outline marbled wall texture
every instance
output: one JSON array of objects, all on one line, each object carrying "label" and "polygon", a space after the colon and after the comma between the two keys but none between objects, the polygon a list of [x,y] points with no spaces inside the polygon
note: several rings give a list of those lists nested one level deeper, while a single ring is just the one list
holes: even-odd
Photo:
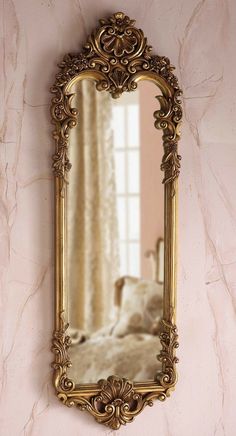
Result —
[{"label": "marbled wall texture", "polygon": [[137,21],[157,53],[168,56],[177,68],[177,74],[184,92],[185,119],[181,144],[182,164],[180,187],[178,307],[178,323],[180,335],[179,364],[179,382],[175,393],[164,404],[156,403],[152,408],[148,408],[131,424],[118,431],[115,435],[159,436],[236,436],[236,318],[235,314],[236,306],[236,121],[235,57],[236,49],[236,2],[232,0],[147,0],[143,1],[127,0],[1,0],[1,181],[0,185],[1,229],[1,366],[1,436],[69,436],[111,435],[113,432],[95,423],[87,414],[62,406],[55,397],[51,385],[50,354],[53,302],[53,193],[50,157],[53,151],[49,121],[49,88],[53,81],[57,63],[67,51],[77,51],[100,17],[121,9]]}]

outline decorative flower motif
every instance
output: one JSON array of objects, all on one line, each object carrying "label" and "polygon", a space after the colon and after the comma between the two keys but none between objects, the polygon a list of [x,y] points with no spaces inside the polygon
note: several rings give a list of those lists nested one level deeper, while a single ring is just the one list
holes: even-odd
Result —
[{"label": "decorative flower motif", "polygon": [[170,65],[170,62],[168,58],[164,57],[157,56],[153,56],[150,61],[150,65],[151,69],[153,69],[158,72],[166,70],[169,71],[174,69],[174,67]]},{"label": "decorative flower motif", "polygon": [[76,56],[74,62],[74,69],[78,71],[81,71],[88,68],[89,66],[89,60],[87,56],[84,54],[82,53],[78,55],[80,56]]},{"label": "decorative flower motif", "polygon": [[73,55],[69,54],[64,57],[63,61],[59,64],[59,68],[61,68],[63,72],[58,73],[56,76],[57,82],[56,80],[56,85],[63,87],[65,83],[77,74],[82,71],[89,68],[89,58],[83,53],[81,53],[77,55]]},{"label": "decorative flower motif", "polygon": [[89,66],[89,62],[88,58],[85,54],[81,53],[77,54],[79,55],[73,55],[69,54],[65,56],[63,60],[59,65],[59,67],[63,69],[65,68],[67,69],[71,69],[77,71],[81,71],[88,68]]},{"label": "decorative flower motif", "polygon": [[153,56],[150,61],[150,68],[155,71],[167,80],[175,89],[179,89],[179,85],[177,79],[172,72],[175,68],[171,65],[169,60],[167,57]]},{"label": "decorative flower motif", "polygon": [[125,54],[130,54],[134,52],[136,46],[138,41],[135,35],[135,31],[132,27],[136,21],[130,19],[129,17],[122,13],[117,13],[112,16],[108,21],[102,19],[101,22],[108,25],[104,33],[101,37],[101,41],[104,45],[104,50],[108,53],[113,53],[115,57],[120,57]]},{"label": "decorative flower motif", "polygon": [[128,26],[133,27],[135,23],[135,20],[130,19],[128,16],[121,12],[118,12],[116,13],[107,19],[101,19],[100,21],[101,25],[110,25],[118,30],[123,33],[124,31]]}]

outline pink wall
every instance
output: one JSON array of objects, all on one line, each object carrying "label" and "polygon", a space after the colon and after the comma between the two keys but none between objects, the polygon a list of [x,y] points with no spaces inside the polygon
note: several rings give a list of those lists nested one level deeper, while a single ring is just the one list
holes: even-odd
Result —
[{"label": "pink wall", "polygon": [[[236,293],[236,204],[235,200],[236,172],[236,145],[235,32],[236,2],[217,0],[150,1],[104,0],[97,2],[90,0],[5,0],[1,5],[2,36],[1,41],[1,83],[4,87],[0,109],[2,114],[1,119],[1,199],[1,367],[2,376],[0,436],[96,436],[100,435],[163,436],[234,436],[236,427],[235,401],[236,397],[236,320],[235,315]],[[125,10],[144,31],[156,52],[169,56],[176,68],[184,93],[185,119],[181,144],[182,164],[179,193],[179,233],[178,324],[180,336],[179,359],[179,381],[175,393],[164,403],[156,403],[153,408],[147,408],[134,422],[115,433],[98,425],[86,414],[61,405],[55,397],[51,387],[50,352],[53,306],[53,194],[50,156],[53,152],[53,144],[50,138],[49,111],[49,87],[57,70],[56,65],[64,53],[77,50],[100,18],[117,10]]]},{"label": "pink wall", "polygon": [[162,182],[163,174],[160,168],[163,153],[162,138],[162,131],[158,130],[154,128],[154,118],[153,113],[159,109],[159,103],[155,97],[162,92],[151,82],[143,81],[138,84],[139,89],[140,111],[140,160],[141,196],[140,200],[141,208],[141,271],[142,277],[148,278],[152,278],[151,273],[151,265],[150,260],[145,257],[146,250],[155,250],[157,239],[164,236],[164,190]]}]

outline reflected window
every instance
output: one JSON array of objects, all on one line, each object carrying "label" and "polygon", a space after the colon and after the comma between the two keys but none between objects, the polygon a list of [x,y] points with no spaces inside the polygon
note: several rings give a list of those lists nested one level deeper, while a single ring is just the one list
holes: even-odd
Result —
[{"label": "reflected window", "polygon": [[120,276],[127,275],[140,276],[140,155],[139,120],[139,93],[137,89],[135,93],[124,93],[121,98],[117,99],[113,105],[113,118],[112,123],[115,154],[116,193],[119,230],[120,271]]}]

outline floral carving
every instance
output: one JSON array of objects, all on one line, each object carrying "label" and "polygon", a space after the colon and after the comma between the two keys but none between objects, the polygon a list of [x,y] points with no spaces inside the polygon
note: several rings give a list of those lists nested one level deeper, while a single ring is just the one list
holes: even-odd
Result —
[{"label": "floral carving", "polygon": [[179,89],[178,79],[177,78],[172,72],[175,68],[175,67],[171,65],[169,60],[167,57],[153,56],[151,60],[150,61],[150,65],[151,69],[161,76],[166,79],[169,84],[175,89]]}]

